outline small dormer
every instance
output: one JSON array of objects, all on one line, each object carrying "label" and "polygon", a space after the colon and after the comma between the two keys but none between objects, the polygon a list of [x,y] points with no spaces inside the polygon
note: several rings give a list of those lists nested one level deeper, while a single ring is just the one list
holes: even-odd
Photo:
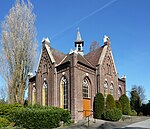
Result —
[{"label": "small dormer", "polygon": [[79,30],[78,28],[77,37],[77,38],[75,42],[76,51],[80,54],[83,55],[83,50],[84,42],[81,37],[81,35]]}]

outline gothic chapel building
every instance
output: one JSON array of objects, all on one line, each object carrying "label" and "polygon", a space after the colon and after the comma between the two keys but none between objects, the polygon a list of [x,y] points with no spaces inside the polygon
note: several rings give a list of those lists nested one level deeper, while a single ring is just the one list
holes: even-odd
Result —
[{"label": "gothic chapel building", "polygon": [[118,99],[121,95],[126,93],[126,80],[125,76],[119,79],[118,76],[113,56],[109,37],[105,36],[104,39],[104,45],[89,53],[84,55],[83,50],[84,42],[81,38],[80,32],[78,30],[77,34],[77,38],[75,42],[75,51],[71,50],[69,54],[65,54],[51,47],[48,38],[42,41],[42,49],[39,60],[36,72],[36,75],[30,78],[29,81],[28,95],[29,101],[32,104],[50,105],[70,110],[73,120],[77,121],[90,114],[90,111],[93,110],[93,104],[94,98],[97,92],[103,93],[105,98],[109,94],[113,95],[114,99]]}]

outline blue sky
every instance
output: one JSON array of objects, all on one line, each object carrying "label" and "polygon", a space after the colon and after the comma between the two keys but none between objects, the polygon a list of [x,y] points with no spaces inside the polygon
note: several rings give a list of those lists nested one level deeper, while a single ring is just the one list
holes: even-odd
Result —
[{"label": "blue sky", "polygon": [[[149,51],[150,45],[150,0],[62,0],[64,1],[56,0],[31,0],[31,2],[34,6],[34,12],[36,15],[36,23],[38,47],[38,53],[40,52],[41,46],[41,42],[43,37],[48,37],[51,42],[51,46],[65,53],[69,52],[71,48],[74,49],[74,42],[76,38],[77,28],[79,26],[81,34],[83,40],[85,41],[84,52],[85,53],[89,52],[89,47],[92,41],[96,41],[103,45],[103,36],[108,35],[111,41],[111,45],[117,69],[119,76],[126,75],[127,77],[127,90],[131,89],[132,85],[142,85],[145,89],[145,93],[148,99],[150,99],[150,50]],[[1,23],[16,0],[0,0],[0,21]],[[0,87],[3,84],[0,78]],[[1,28],[0,31],[1,34]]]}]

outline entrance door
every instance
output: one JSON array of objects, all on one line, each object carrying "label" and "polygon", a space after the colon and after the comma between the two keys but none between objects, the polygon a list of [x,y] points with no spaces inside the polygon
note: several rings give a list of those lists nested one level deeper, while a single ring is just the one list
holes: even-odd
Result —
[{"label": "entrance door", "polygon": [[83,116],[86,117],[90,115],[91,114],[90,107],[90,98],[83,98]]}]

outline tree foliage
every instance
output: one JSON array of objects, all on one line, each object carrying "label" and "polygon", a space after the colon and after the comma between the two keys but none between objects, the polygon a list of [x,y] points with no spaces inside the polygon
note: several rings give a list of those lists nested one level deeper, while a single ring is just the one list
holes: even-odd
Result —
[{"label": "tree foliage", "polygon": [[134,85],[132,87],[132,91],[133,89],[136,90],[139,96],[142,103],[144,102],[146,98],[145,94],[145,90],[143,86],[139,85],[140,86]]},{"label": "tree foliage", "polygon": [[131,92],[130,93],[130,103],[131,109],[136,111],[138,115],[140,112],[141,104],[141,100],[139,95],[136,89],[132,88]]},{"label": "tree foliage", "polygon": [[112,95],[108,94],[106,100],[106,110],[114,109],[115,107],[115,103],[114,99]]},{"label": "tree foliage", "polygon": [[90,52],[95,50],[95,49],[99,48],[99,43],[95,41],[93,41],[90,46]]},{"label": "tree foliage", "polygon": [[28,73],[33,71],[33,66],[35,61],[37,44],[36,43],[36,32],[34,24],[35,24],[35,15],[33,12],[33,7],[29,0],[26,4],[23,0],[22,1],[21,3],[20,0],[16,0],[16,2],[14,6],[10,9],[9,13],[5,18],[5,19],[2,24],[2,31],[1,42],[2,54],[0,58],[1,63],[0,70],[1,74],[4,78],[8,86],[8,97],[9,103],[19,103],[23,104],[24,102],[24,97],[25,91],[27,87],[27,83]]},{"label": "tree foliage", "polygon": [[94,102],[93,106],[94,104],[94,110],[93,108],[94,112],[94,118],[100,119],[104,111],[104,97],[102,93],[97,93],[95,99],[94,97]]},{"label": "tree foliage", "polygon": [[124,93],[119,99],[120,102],[122,106],[122,113],[125,115],[129,115],[131,109],[130,108],[130,103],[128,98]]}]

